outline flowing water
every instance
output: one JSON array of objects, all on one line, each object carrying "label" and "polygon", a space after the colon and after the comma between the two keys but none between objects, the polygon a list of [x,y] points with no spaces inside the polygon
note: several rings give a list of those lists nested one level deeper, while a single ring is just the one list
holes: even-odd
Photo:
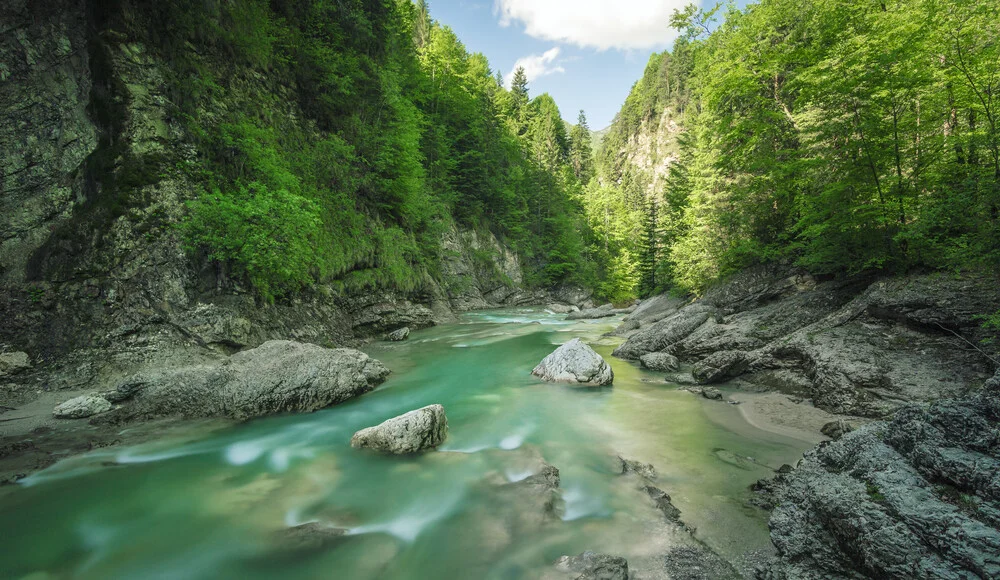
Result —
[{"label": "flowing water", "polygon": [[[0,578],[201,578],[527,578],[544,576],[558,556],[590,550],[621,554],[642,566],[683,539],[636,489],[636,481],[615,474],[615,454],[654,464],[660,473],[656,485],[668,492],[697,537],[729,560],[769,546],[765,513],[746,506],[747,486],[783,463],[793,463],[810,444],[758,430],[745,422],[735,406],[709,401],[663,383],[660,376],[609,356],[617,340],[601,338],[618,320],[570,322],[538,308],[466,314],[458,323],[415,332],[405,344],[374,344],[366,350],[394,371],[386,383],[368,395],[323,412],[258,420],[196,437],[100,451],[67,460],[30,477],[0,497]],[[444,404],[451,430],[441,450],[415,457],[385,457],[349,448],[352,432],[431,402]],[[595,389],[543,384],[529,375],[531,368],[558,345],[577,336],[592,344],[615,368],[614,387]],[[492,492],[501,481],[516,481],[532,474],[540,457],[560,469],[562,482],[556,521],[531,525],[531,514],[510,517],[519,506]],[[307,521],[349,529],[348,535],[324,549],[290,552],[281,548],[281,531]]]}]

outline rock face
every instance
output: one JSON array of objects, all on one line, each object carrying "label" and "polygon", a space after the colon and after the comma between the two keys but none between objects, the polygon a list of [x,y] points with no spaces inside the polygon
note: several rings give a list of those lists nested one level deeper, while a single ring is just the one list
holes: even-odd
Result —
[{"label": "rock face", "polygon": [[53,411],[53,416],[57,418],[74,419],[85,418],[111,410],[112,406],[111,402],[99,395],[83,395],[69,400],[55,407]]},{"label": "rock face", "polygon": [[[810,399],[819,408],[839,414],[881,417],[909,401],[925,401],[964,396],[993,372],[987,358],[968,346],[990,338],[975,316],[1000,310],[1000,289],[985,278],[918,275],[880,280],[858,278],[820,282],[801,271],[779,266],[751,268],[708,290],[698,301],[686,305],[667,295],[643,303],[615,333],[628,338],[613,354],[623,359],[637,359],[650,353],[666,353],[691,366],[693,379],[702,385],[736,379],[760,389],[775,390]],[[992,345],[987,355],[1000,359]]]},{"label": "rock face", "polygon": [[23,352],[0,353],[0,377],[17,373],[31,368],[29,356]]},{"label": "rock face", "polygon": [[228,357],[192,366],[140,373],[130,379],[130,388],[135,394],[120,410],[124,419],[174,415],[189,417],[227,417],[243,420],[284,412],[309,412],[325,408],[368,392],[384,381],[390,371],[379,362],[354,349],[328,349],[314,345],[287,341],[270,341],[258,347]]},{"label": "rock face", "polygon": [[578,573],[577,580],[629,580],[628,562],[625,558],[603,554],[597,554],[589,551],[575,556],[562,556],[556,563],[557,569],[566,572]]},{"label": "rock face", "polygon": [[677,358],[672,355],[665,353],[651,353],[640,356],[640,361],[642,366],[650,370],[661,372],[673,372],[678,370],[679,366],[679,362]]},{"label": "rock face", "polygon": [[410,329],[408,327],[404,327],[389,333],[386,335],[386,339],[390,341],[397,342],[402,341],[407,339],[410,333]]},{"label": "rock face", "polygon": [[837,420],[825,424],[821,429],[822,434],[835,440],[852,431],[855,429],[851,423],[844,420]]},{"label": "rock face", "polygon": [[612,384],[614,375],[610,365],[598,354],[594,350],[577,338],[565,343],[544,359],[533,369],[532,374],[546,381],[555,382],[575,383],[593,386],[603,386]]},{"label": "rock face", "polygon": [[612,304],[605,304],[599,307],[581,310],[572,312],[567,316],[567,320],[597,319],[610,317],[630,313],[636,309],[634,307],[619,309],[614,308]]},{"label": "rock face", "polygon": [[390,419],[376,426],[366,428],[355,433],[351,440],[351,446],[357,448],[366,448],[393,454],[404,454],[417,453],[435,448],[445,441],[447,433],[447,421],[444,409],[440,404],[434,404]]},{"label": "rock face", "polygon": [[901,408],[890,423],[873,423],[808,452],[798,468],[784,477],[778,496],[780,503],[771,516],[770,529],[780,559],[758,576],[766,580],[860,578],[1000,578],[1000,390],[988,386],[981,395],[969,399],[940,402],[926,408],[915,406]]}]

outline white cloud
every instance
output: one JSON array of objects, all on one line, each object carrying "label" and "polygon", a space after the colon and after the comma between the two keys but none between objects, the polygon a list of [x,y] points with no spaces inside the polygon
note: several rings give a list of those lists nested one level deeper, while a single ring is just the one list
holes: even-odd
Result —
[{"label": "white cloud", "polygon": [[540,55],[532,55],[520,58],[515,63],[505,79],[506,85],[509,89],[515,72],[519,68],[523,68],[529,82],[544,76],[556,73],[564,73],[565,69],[561,66],[557,60],[560,53],[560,47],[555,47]]},{"label": "white cloud", "polygon": [[567,43],[604,50],[611,48],[626,50],[631,49],[648,49],[669,44],[678,34],[669,27],[669,19],[674,9],[681,9],[693,0],[495,0],[494,11],[500,18],[500,24],[505,27],[518,22],[523,24],[528,35],[541,39]]}]

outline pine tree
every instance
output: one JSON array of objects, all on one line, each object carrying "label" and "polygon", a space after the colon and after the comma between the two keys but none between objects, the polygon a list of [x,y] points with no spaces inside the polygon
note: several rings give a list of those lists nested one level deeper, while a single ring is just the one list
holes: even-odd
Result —
[{"label": "pine tree", "polygon": [[594,172],[594,166],[590,132],[585,113],[582,109],[578,117],[578,123],[572,130],[570,134],[570,161],[575,175],[580,182],[584,184],[588,183]]},{"label": "pine tree", "polygon": [[431,34],[432,22],[430,17],[429,8],[426,0],[417,0],[416,7],[416,20],[413,31],[415,44],[418,49],[422,49],[429,43]]},{"label": "pine tree", "polygon": [[656,279],[658,244],[658,207],[655,199],[649,198],[643,221],[643,239],[641,245],[641,253],[639,261],[639,270],[641,278],[640,290],[641,296],[649,296],[657,290]]}]

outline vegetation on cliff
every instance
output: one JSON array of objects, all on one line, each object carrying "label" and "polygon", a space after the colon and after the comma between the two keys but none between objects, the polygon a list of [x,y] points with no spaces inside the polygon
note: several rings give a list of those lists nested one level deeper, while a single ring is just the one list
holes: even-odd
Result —
[{"label": "vegetation on cliff", "polygon": [[[625,210],[607,212],[622,228],[645,222],[648,236],[605,237],[623,261],[622,270],[645,271],[645,291],[675,287],[696,292],[720,277],[752,264],[778,260],[793,261],[820,275],[882,270],[996,268],[1000,263],[1000,86],[1000,7],[990,2],[912,0],[884,3],[763,0],[743,10],[729,10],[720,24],[713,22],[714,13],[690,9],[676,16],[673,24],[684,32],[670,53],[655,55],[612,126],[599,156],[600,186],[591,186],[597,200],[613,198]],[[672,142],[669,178],[650,189],[651,177],[627,159],[642,131],[651,132],[665,113],[685,128]]]}]

